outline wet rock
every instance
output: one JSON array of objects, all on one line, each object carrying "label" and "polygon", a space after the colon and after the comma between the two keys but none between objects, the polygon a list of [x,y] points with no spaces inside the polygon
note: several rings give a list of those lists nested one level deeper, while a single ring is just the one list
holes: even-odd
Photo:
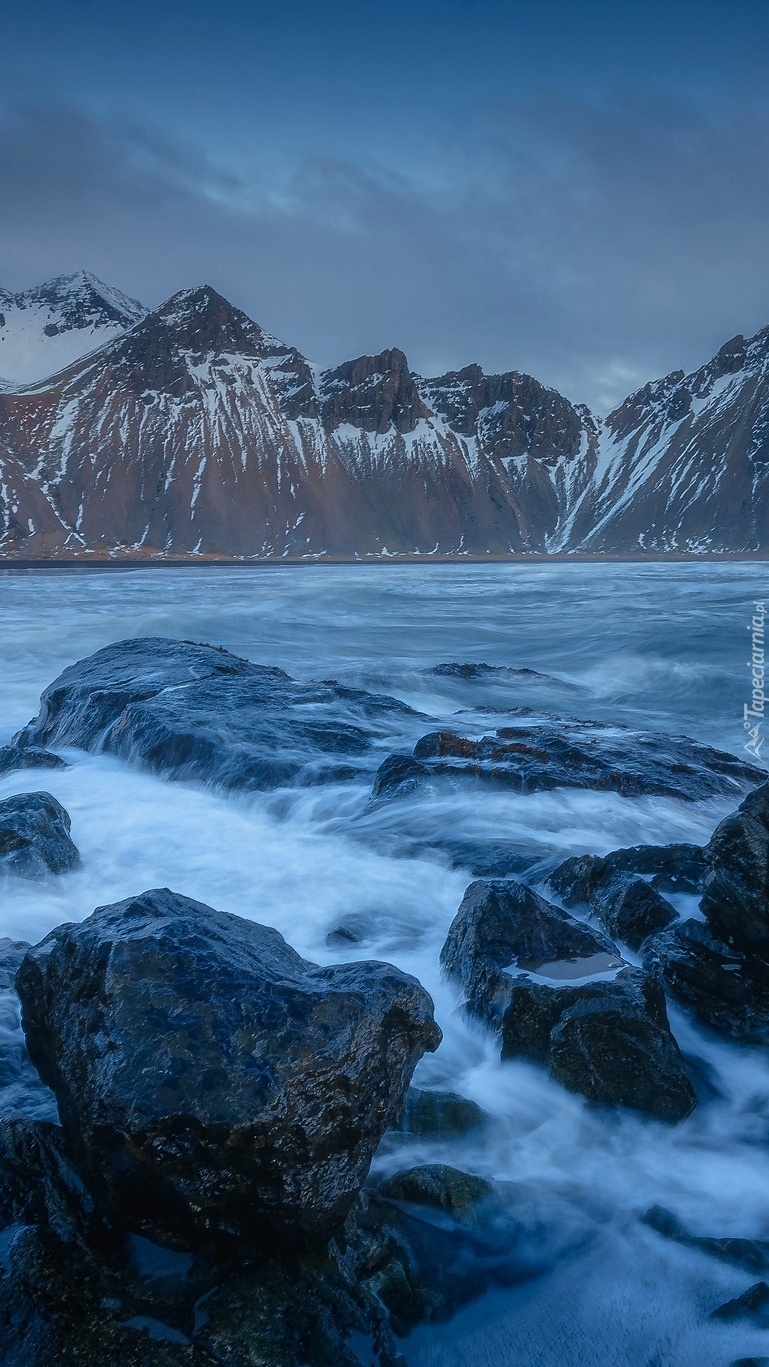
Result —
[{"label": "wet rock", "polygon": [[394,1130],[416,1136],[430,1138],[447,1138],[460,1137],[482,1128],[488,1119],[486,1113],[474,1102],[453,1092],[425,1090],[412,1086],[407,1091],[403,1110],[393,1126]]},{"label": "wet rock", "polygon": [[737,1237],[716,1237],[695,1235],[671,1212],[659,1205],[654,1205],[641,1217],[643,1222],[665,1238],[702,1252],[755,1274],[764,1270],[769,1264],[769,1242]]},{"label": "wet rock", "polygon": [[559,685],[562,681],[540,672],[526,667],[518,668],[507,666],[497,666],[479,662],[445,662],[429,668],[426,673],[440,677],[456,678],[465,681],[489,680],[554,683]]},{"label": "wet rock", "polygon": [[0,776],[12,771],[36,768],[63,769],[67,767],[66,763],[57,755],[38,746],[22,746],[15,744],[0,747]]},{"label": "wet rock", "polygon": [[90,1221],[92,1202],[75,1172],[72,1156],[63,1131],[58,1125],[32,1120],[0,1120],[0,1230],[11,1224],[38,1224],[51,1229],[61,1238],[68,1239],[78,1237]]},{"label": "wet rock", "polygon": [[764,1281],[758,1281],[739,1296],[728,1301],[715,1309],[711,1314],[711,1318],[729,1321],[748,1318],[754,1319],[760,1316],[762,1323],[766,1323],[769,1318],[769,1285]]},{"label": "wet rock", "polygon": [[42,695],[39,715],[16,739],[20,745],[64,744],[87,750],[103,749],[173,778],[197,778],[231,789],[253,790],[270,789],[283,784],[346,781],[374,768],[368,753],[374,739],[398,735],[405,717],[417,717],[410,708],[394,699],[340,686],[298,684],[280,669],[253,664],[214,647],[158,638],[117,642],[68,668]]},{"label": "wet rock", "polygon": [[400,1112],[413,1069],[423,1051],[435,1049],[440,1039],[429,997],[416,980],[383,963],[367,962],[320,968],[300,958],[275,930],[219,912],[164,889],[98,909],[81,924],[60,926],[25,957],[16,977],[29,1053],[42,1078],[56,1093],[62,1125],[97,1207],[136,1232],[173,1247],[192,1247],[213,1240],[269,1241],[307,1234],[326,1236],[340,1225],[356,1196],[382,1135]]},{"label": "wet rock", "polygon": [[71,822],[68,814],[60,803],[48,793],[38,792],[12,796],[0,802],[0,871],[35,880],[45,879],[49,873],[58,874],[71,868],[78,862],[79,856],[77,848],[70,837]]},{"label": "wet rock", "polygon": [[342,926],[332,929],[326,936],[326,944],[330,947],[348,947],[353,944],[360,943],[361,936],[349,927]]},{"label": "wet rock", "polygon": [[472,1204],[492,1193],[492,1184],[483,1178],[445,1164],[425,1164],[398,1173],[381,1183],[378,1189],[379,1195],[391,1200],[434,1207],[445,1212],[454,1218],[464,1216]]},{"label": "wet rock", "polygon": [[640,846],[617,849],[604,856],[590,855],[571,857],[561,863],[549,877],[548,884],[559,897],[565,906],[588,904],[599,885],[608,881],[619,873],[631,873],[648,878],[650,885],[659,891],[695,892],[700,890],[706,871],[704,852],[699,846],[676,843],[665,846]]},{"label": "wet rock", "polygon": [[746,955],[719,939],[707,923],[689,918],[654,936],[644,944],[643,963],[648,971],[660,977],[677,1001],[692,1012],[701,1023],[729,1038],[744,1042],[769,1040],[769,965],[754,954]]},{"label": "wet rock", "polygon": [[705,849],[708,871],[704,880],[701,910],[721,938],[728,943],[742,944],[769,955],[769,781],[746,798],[736,812],[720,823]]},{"label": "wet rock", "polygon": [[524,1057],[542,1065],[563,1085],[596,1103],[629,1106],[666,1121],[680,1120],[691,1112],[697,1100],[669,1028],[663,991],[657,980],[624,965],[612,942],[513,880],[477,882],[469,886],[440,955],[444,971],[463,986],[469,1011],[493,1027],[499,1035],[502,1058]]},{"label": "wet rock", "polygon": [[426,780],[430,778],[430,769],[408,754],[394,754],[387,757],[376,772],[372,789],[373,799],[404,797],[414,792]]},{"label": "wet rock", "polygon": [[765,772],[734,757],[684,737],[638,732],[591,722],[565,720],[557,724],[546,722],[506,727],[481,738],[469,738],[447,730],[428,733],[414,746],[413,757],[433,774],[454,780],[478,780],[502,785],[523,793],[566,787],[616,792],[624,796],[659,795],[695,801],[733,793],[740,788],[761,781]]},{"label": "wet rock", "polygon": [[27,941],[16,941],[6,937],[0,937],[0,993],[13,989],[16,971],[30,946]]},{"label": "wet rock", "polygon": [[601,881],[590,899],[590,909],[607,933],[627,944],[633,950],[637,950],[649,936],[669,926],[678,919],[676,911],[662,895],[642,878],[629,873],[618,873],[605,882]]}]

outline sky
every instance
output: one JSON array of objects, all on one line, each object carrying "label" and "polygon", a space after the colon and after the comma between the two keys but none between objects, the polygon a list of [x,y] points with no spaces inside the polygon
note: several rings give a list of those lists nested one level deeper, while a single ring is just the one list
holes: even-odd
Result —
[{"label": "sky", "polygon": [[489,372],[520,369],[603,412],[649,378],[702,364],[726,339],[769,325],[769,3],[765,0],[632,0],[611,4],[590,0],[387,0],[293,0],[84,2],[19,0],[4,7],[0,140],[0,286],[15,291],[83,267],[152,307],[180,288],[208,282],[268,329],[322,365],[399,345],[419,374],[434,375],[477,361]]}]

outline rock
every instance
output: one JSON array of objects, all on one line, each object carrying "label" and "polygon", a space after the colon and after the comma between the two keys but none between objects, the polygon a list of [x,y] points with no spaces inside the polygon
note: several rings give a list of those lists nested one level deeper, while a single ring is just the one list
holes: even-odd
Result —
[{"label": "rock", "polygon": [[482,1128],[488,1119],[486,1113],[474,1102],[453,1092],[425,1090],[411,1086],[407,1091],[403,1110],[393,1126],[394,1130],[419,1137],[440,1138],[460,1137]]},{"label": "rock", "polygon": [[75,1172],[71,1154],[63,1130],[57,1124],[17,1119],[0,1121],[0,1230],[14,1223],[42,1225],[53,1230],[60,1238],[71,1239],[78,1236],[90,1219],[92,1203]]},{"label": "rock", "polygon": [[617,874],[626,872],[647,876],[652,887],[660,891],[696,892],[700,890],[706,870],[704,852],[700,847],[681,843],[664,846],[640,846],[618,849],[604,856],[588,855],[572,857],[562,862],[549,877],[548,884],[560,898],[565,906],[588,904],[600,883],[608,881]]},{"label": "rock", "polygon": [[68,766],[59,756],[40,747],[34,746],[20,746],[16,744],[11,744],[0,748],[0,775],[13,771],[34,768],[64,769]]},{"label": "rock", "polygon": [[30,946],[27,941],[16,941],[6,937],[0,937],[0,993],[13,989],[16,971]]},{"label": "rock", "polygon": [[58,874],[71,868],[78,862],[79,852],[70,837],[71,822],[69,816],[61,804],[47,792],[37,792],[12,796],[0,802],[0,870],[33,880],[44,879],[50,873]]},{"label": "rock", "polygon": [[360,943],[361,937],[352,928],[341,926],[330,930],[326,936],[326,944],[330,947],[348,947],[352,944]]},{"label": "rock", "polygon": [[523,1057],[542,1065],[563,1085],[596,1103],[629,1106],[666,1121],[683,1120],[697,1101],[669,1028],[663,991],[656,980],[623,964],[612,942],[513,880],[474,883],[468,888],[440,955],[444,971],[463,986],[469,1011],[492,1026],[499,1034],[502,1058]]},{"label": "rock", "polygon": [[197,778],[230,789],[253,790],[270,789],[283,784],[349,780],[374,768],[369,754],[374,739],[398,735],[404,720],[418,715],[395,699],[341,686],[299,685],[280,669],[257,665],[214,647],[158,638],[115,643],[69,667],[42,695],[39,716],[15,739],[20,745],[57,743],[113,753],[173,778]]},{"label": "rock", "polygon": [[387,757],[376,772],[371,794],[374,799],[404,797],[415,791],[431,775],[428,767],[407,754],[394,754]]},{"label": "rock", "polygon": [[638,950],[648,936],[666,928],[678,919],[676,911],[662,895],[642,878],[629,873],[618,873],[605,882],[601,881],[590,899],[590,909],[607,933],[627,944],[633,950]]},{"label": "rock", "polygon": [[695,801],[721,796],[761,781],[765,772],[728,754],[689,739],[608,726],[596,722],[564,720],[556,724],[549,721],[503,728],[479,739],[461,736],[451,731],[436,731],[423,736],[414,747],[414,758],[434,775],[452,779],[494,782],[524,793],[564,787],[616,792],[624,796],[660,795]]},{"label": "rock", "polygon": [[433,1207],[444,1212],[455,1219],[463,1217],[474,1203],[490,1195],[493,1190],[492,1183],[480,1177],[445,1164],[436,1163],[418,1166],[396,1174],[378,1185],[378,1194],[386,1199]]},{"label": "rock", "polygon": [[697,919],[687,919],[652,937],[644,944],[643,963],[647,971],[660,977],[677,1001],[692,1012],[701,1023],[729,1038],[745,1042],[765,1042],[769,1037],[769,965],[754,955],[746,956],[718,939],[708,924]]},{"label": "rock", "polygon": [[216,1240],[271,1241],[302,1235],[326,1236],[340,1225],[360,1188],[380,1138],[399,1113],[416,1061],[441,1041],[429,996],[415,980],[386,964],[367,962],[320,968],[300,958],[275,930],[219,912],[164,889],[96,910],[83,924],[60,926],[26,956],[16,977],[29,1053],[43,1080],[53,1089],[81,1176],[93,1193],[98,1209],[162,1244],[183,1249]]},{"label": "rock", "polygon": [[533,682],[560,684],[565,682],[530,668],[518,668],[507,666],[497,666],[479,662],[445,662],[429,668],[424,672],[435,676],[460,679],[464,681],[489,680]]},{"label": "rock", "polygon": [[762,1322],[766,1322],[767,1317],[766,1313],[769,1308],[769,1285],[764,1281],[758,1281],[739,1296],[717,1307],[711,1314],[711,1318],[730,1321],[745,1318],[754,1318],[761,1315]]},{"label": "rock", "polygon": [[744,1238],[700,1236],[693,1234],[673,1213],[656,1204],[641,1217],[643,1222],[665,1238],[702,1252],[755,1274],[769,1266],[769,1242]]},{"label": "rock", "polygon": [[769,955],[769,781],[746,798],[736,812],[720,823],[704,851],[708,870],[704,881],[701,910],[721,938],[728,943],[739,943]]}]

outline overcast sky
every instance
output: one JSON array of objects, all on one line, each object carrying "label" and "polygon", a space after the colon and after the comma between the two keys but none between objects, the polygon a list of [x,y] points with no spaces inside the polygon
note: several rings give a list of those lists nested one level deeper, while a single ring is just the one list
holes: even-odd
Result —
[{"label": "overcast sky", "polygon": [[701,363],[735,332],[751,333],[769,322],[769,4],[764,0],[627,0],[621,3],[496,0],[356,0],[258,0],[86,3],[29,0],[4,11],[0,144],[0,285],[14,291],[83,266],[152,306],[183,286],[208,282],[272,331],[323,365],[398,344],[417,371],[430,375],[477,360],[487,371],[522,369],[602,411],[648,378]]}]

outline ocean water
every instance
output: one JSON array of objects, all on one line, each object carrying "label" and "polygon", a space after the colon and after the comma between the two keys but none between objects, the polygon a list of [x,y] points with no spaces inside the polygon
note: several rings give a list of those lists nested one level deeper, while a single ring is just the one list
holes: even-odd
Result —
[{"label": "ocean water", "polygon": [[[664,1240],[639,1221],[639,1213],[659,1202],[700,1234],[769,1238],[769,1069],[764,1051],[725,1044],[673,1010],[674,1032],[707,1084],[700,1106],[688,1121],[672,1129],[629,1114],[598,1113],[527,1064],[499,1063],[490,1037],[458,1015],[458,993],[440,978],[437,955],[471,875],[436,850],[413,851],[441,837],[506,842],[545,861],[642,842],[703,841],[741,796],[698,804],[565,790],[526,796],[509,792],[422,794],[380,810],[368,809],[368,783],[242,796],[216,794],[200,783],[169,783],[116,759],[70,751],[68,771],[21,772],[0,778],[0,797],[45,787],[67,807],[83,862],[78,869],[43,886],[9,879],[3,883],[0,934],[36,941],[62,921],[83,919],[96,906],[160,885],[276,927],[301,954],[320,962],[362,957],[385,958],[419,977],[433,995],[445,1043],[418,1068],[417,1083],[451,1088],[479,1102],[492,1118],[486,1130],[463,1140],[384,1146],[375,1164],[382,1173],[415,1162],[443,1161],[519,1184],[523,1239],[536,1242],[542,1273],[464,1308],[448,1324],[417,1329],[402,1345],[410,1367],[590,1367],[723,1367],[741,1357],[769,1355],[769,1332],[708,1320],[711,1310],[755,1281],[750,1274]],[[69,663],[117,639],[150,634],[207,641],[305,679],[327,678],[391,693],[427,715],[382,740],[382,756],[441,724],[482,735],[518,707],[686,735],[741,754],[751,605],[765,594],[764,567],[752,563],[399,566],[0,571],[0,745],[37,712],[38,693]],[[456,679],[424,672],[449,660],[533,669],[548,678]],[[10,1084],[0,1096],[6,1112],[48,1114],[46,1097]],[[362,940],[345,951],[325,945],[330,929],[352,924]],[[0,1013],[0,1038],[9,1049],[18,1045],[18,1022],[6,1003]],[[681,896],[678,909],[691,915],[695,900]]]}]

